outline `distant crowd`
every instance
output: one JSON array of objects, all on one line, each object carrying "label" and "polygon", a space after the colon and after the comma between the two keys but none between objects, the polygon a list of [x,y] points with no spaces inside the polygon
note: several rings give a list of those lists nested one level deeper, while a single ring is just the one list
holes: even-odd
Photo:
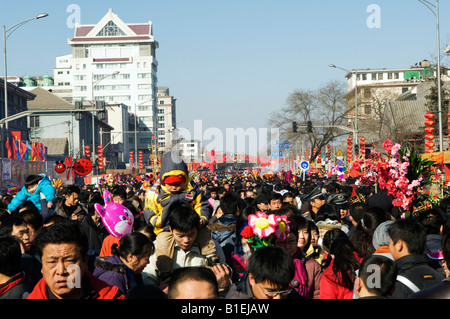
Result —
[{"label": "distant crowd", "polygon": [[305,180],[292,174],[243,172],[209,173],[189,172],[186,164],[174,152],[163,156],[160,175],[136,179],[130,176],[115,184],[91,185],[67,185],[56,189],[44,174],[28,176],[23,186],[17,191],[4,192],[0,204],[0,299],[363,299],[440,299],[450,297],[449,271],[445,263],[450,260],[450,227],[449,202],[447,198],[435,203],[426,202],[409,217],[405,218],[384,190],[372,186],[362,187],[352,178],[345,180],[332,176],[309,175]]}]

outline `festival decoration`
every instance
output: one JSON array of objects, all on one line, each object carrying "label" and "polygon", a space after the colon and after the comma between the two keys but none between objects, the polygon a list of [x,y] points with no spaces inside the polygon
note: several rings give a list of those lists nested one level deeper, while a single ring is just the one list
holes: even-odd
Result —
[{"label": "festival decoration", "polygon": [[361,137],[360,140],[360,153],[359,155],[363,158],[365,158],[365,137]]},{"label": "festival decoration", "polygon": [[141,151],[139,151],[139,158],[138,156],[139,164],[139,169],[143,169],[143,152]]},{"label": "festival decoration", "polygon": [[389,139],[383,142],[383,147],[387,153],[385,157],[375,150],[370,155],[370,159],[358,158],[353,164],[353,168],[357,170],[362,170],[360,178],[361,184],[368,184],[378,182],[379,187],[387,190],[387,194],[393,198],[392,205],[401,208],[403,211],[402,217],[409,217],[412,213],[412,208],[415,203],[422,194],[422,188],[430,183],[432,175],[434,174],[432,166],[434,162],[430,160],[424,159],[413,149],[403,148],[398,144],[393,145]]},{"label": "festival decoration", "polygon": [[103,147],[104,146],[100,145],[98,147],[98,168],[101,172],[104,168],[103,153]]},{"label": "festival decoration", "polygon": [[424,123],[426,127],[424,128],[426,134],[425,137],[426,140],[425,145],[428,148],[424,151],[427,153],[433,153],[434,151],[433,146],[434,148],[435,144],[433,140],[435,137],[433,133],[435,128],[431,127],[434,125],[433,117],[434,119],[434,115],[432,112],[428,112],[425,114],[425,118],[427,119]]},{"label": "festival decoration", "polygon": [[65,172],[66,168],[66,166],[65,166],[63,161],[56,161],[55,171],[59,174],[61,174]]},{"label": "festival decoration", "polygon": [[63,180],[62,178],[58,179],[54,178],[56,179],[53,179],[51,183],[53,187],[57,190],[63,185]]},{"label": "festival decoration", "polygon": [[80,175],[81,176],[85,176],[91,173],[93,167],[92,163],[89,159],[85,158],[81,158],[83,159],[78,159],[75,163],[73,168],[76,174]]},{"label": "festival decoration", "polygon": [[352,160],[352,156],[353,150],[352,152],[353,146],[353,139],[352,137],[348,137],[347,140],[347,161],[349,164]]},{"label": "festival decoration", "polygon": [[86,146],[85,147],[85,156],[86,158],[90,158],[91,157],[91,153],[90,146],[88,145]]},{"label": "festival decoration", "polygon": [[105,207],[97,203],[94,206],[96,212],[100,215],[102,222],[110,234],[115,237],[120,238],[132,232],[132,228],[134,221],[134,217],[130,210],[124,206],[118,203],[113,202],[112,194],[106,189],[103,193],[103,198],[105,202]]},{"label": "festival decoration", "polygon": [[71,174],[74,179],[76,174],[82,176],[88,175],[92,171],[92,167],[93,167],[92,163],[88,158],[77,159],[74,164],[72,156],[68,156],[70,157],[66,157],[64,161],[57,161],[55,168],[56,173],[63,174],[67,169],[67,179],[69,179]]},{"label": "festival decoration", "polygon": [[248,216],[248,220],[244,225],[240,232],[241,236],[246,239],[253,249],[257,249],[264,246],[269,246],[275,238],[285,241],[287,235],[290,231],[289,222],[286,216],[279,216],[272,214],[268,215],[265,213],[259,211],[255,214],[251,214]]}]

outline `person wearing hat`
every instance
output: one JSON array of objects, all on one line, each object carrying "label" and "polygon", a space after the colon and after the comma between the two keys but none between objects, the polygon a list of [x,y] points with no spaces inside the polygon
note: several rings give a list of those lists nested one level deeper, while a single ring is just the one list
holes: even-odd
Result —
[{"label": "person wearing hat", "polygon": [[172,150],[164,155],[161,163],[160,178],[151,188],[146,197],[144,211],[145,220],[154,227],[154,233],[157,235],[155,243],[156,248],[155,252],[157,259],[158,269],[164,276],[169,274],[171,270],[172,260],[175,244],[172,234],[169,230],[168,219],[170,212],[175,205],[181,202],[190,204],[199,216],[201,225],[197,239],[197,243],[201,249],[202,254],[210,258],[215,259],[216,247],[210,232],[206,226],[211,216],[212,211],[211,206],[207,199],[199,189],[194,187],[190,180],[188,169],[186,164],[176,151]]},{"label": "person wearing hat", "polygon": [[325,197],[320,186],[316,186],[306,197],[306,202],[308,203],[308,207],[307,211],[302,215],[309,220],[313,220],[314,222],[316,214],[320,207],[325,204]]},{"label": "person wearing hat", "polygon": [[411,299],[450,299],[450,278],[448,274],[448,269],[446,265],[450,260],[450,235],[447,234],[443,239],[442,244],[442,251],[427,254],[429,258],[440,260],[442,260],[443,264],[446,274],[446,278],[441,281],[433,286],[423,289],[418,292],[414,293],[411,297]]}]

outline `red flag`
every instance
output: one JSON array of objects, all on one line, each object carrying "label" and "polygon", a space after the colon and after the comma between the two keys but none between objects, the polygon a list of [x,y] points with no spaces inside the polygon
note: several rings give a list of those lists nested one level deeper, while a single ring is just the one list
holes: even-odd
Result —
[{"label": "red flag", "polygon": [[9,138],[8,138],[5,144],[5,146],[8,152],[8,158],[11,158],[12,154],[11,151],[11,147],[10,143]]},{"label": "red flag", "polygon": [[17,147],[15,139],[13,139],[13,151],[12,158],[16,160],[17,158]]},{"label": "red flag", "polygon": [[33,146],[34,153],[35,151],[36,159],[37,161],[41,161],[43,160],[41,152],[40,153],[39,143],[35,143],[34,148]]},{"label": "red flag", "polygon": [[21,161],[24,161],[25,153],[26,152],[28,148],[26,144],[21,141],[18,141],[19,145],[20,153],[21,157]]},{"label": "red flag", "polygon": [[14,138],[20,141],[21,139],[21,131],[12,131],[11,134],[13,137]]}]

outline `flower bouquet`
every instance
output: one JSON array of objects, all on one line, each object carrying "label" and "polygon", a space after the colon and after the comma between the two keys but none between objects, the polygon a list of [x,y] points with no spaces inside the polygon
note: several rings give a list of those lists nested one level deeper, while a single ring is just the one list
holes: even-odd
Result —
[{"label": "flower bouquet", "polygon": [[248,222],[245,224],[240,233],[243,238],[247,239],[252,248],[257,249],[261,247],[271,245],[274,238],[280,239],[281,241],[285,240],[287,235],[290,231],[289,222],[286,216],[279,216],[272,214],[268,215],[259,211],[255,214],[250,214],[248,217]]},{"label": "flower bouquet", "polygon": [[[400,207],[403,211],[402,217],[410,217],[414,205],[422,194],[423,187],[431,182],[431,178],[434,173],[432,166],[434,162],[430,160],[425,160],[413,149],[403,148],[398,144],[393,145],[388,138],[383,144],[387,156],[383,156],[375,151],[372,160],[364,160],[364,171],[360,179],[366,182],[378,182],[379,187],[387,190],[387,194],[393,198],[392,204],[396,207]],[[361,160],[354,162],[354,169],[361,165]]]}]

